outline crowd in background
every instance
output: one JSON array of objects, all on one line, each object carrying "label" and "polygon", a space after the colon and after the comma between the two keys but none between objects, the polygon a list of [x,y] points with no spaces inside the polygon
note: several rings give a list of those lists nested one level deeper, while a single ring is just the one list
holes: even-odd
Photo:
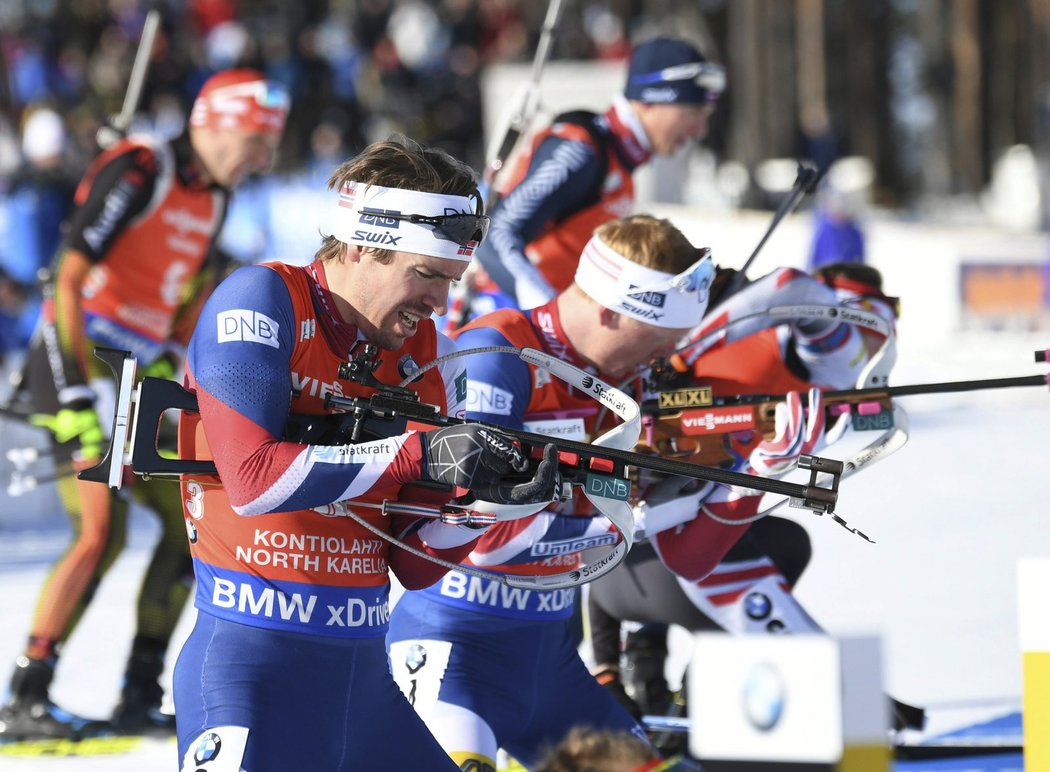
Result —
[{"label": "crowd in background", "polygon": [[[216,71],[238,66],[253,66],[290,88],[293,103],[276,170],[239,188],[221,238],[221,246],[242,263],[273,259],[302,263],[312,258],[329,171],[365,145],[398,132],[442,148],[482,170],[485,160],[480,76],[488,65],[532,62],[548,8],[547,4],[512,0],[305,0],[293,4],[262,0],[47,0],[0,2],[0,364],[6,352],[24,350],[35,327],[39,309],[38,272],[50,264],[60,237],[58,226],[70,212],[74,187],[97,152],[96,130],[120,112],[148,9],[158,8],[161,21],[139,107],[129,129],[172,137],[184,128],[188,108],[204,80]],[[634,41],[671,17],[644,14],[648,4],[598,0],[566,4],[552,40],[551,59],[623,60]],[[840,233],[840,218],[829,217],[827,232]],[[520,95],[508,93],[506,111]],[[813,148],[800,151],[820,160]],[[858,235],[847,217],[852,240]]]},{"label": "crowd in background", "polygon": [[[0,237],[0,352],[24,347],[36,319],[35,274],[50,262],[59,237],[57,225],[69,211],[73,189],[97,151],[96,130],[121,109],[146,14],[152,6],[161,11],[161,22],[136,121],[129,128],[171,136],[182,130],[193,97],[210,73],[233,66],[253,66],[288,86],[294,99],[276,175],[243,189],[231,215],[224,243],[240,260],[309,258],[282,236],[282,224],[298,220],[296,207],[266,205],[274,186],[301,190],[299,211],[319,195],[333,166],[370,142],[397,131],[442,148],[480,169],[484,163],[480,72],[491,62],[531,62],[547,5],[516,0],[305,0],[291,4],[254,0],[195,0],[149,3],[144,0],[13,0],[0,4]],[[555,58],[624,58],[629,50],[629,29],[605,1],[578,3],[563,15],[551,56]]]},{"label": "crowd in background", "polygon": [[[282,165],[292,169],[308,159],[311,130],[323,122],[330,123],[352,149],[396,129],[477,163],[482,130],[478,75],[485,65],[498,61],[531,61],[546,5],[515,0],[368,0],[350,2],[311,0],[290,4],[243,0],[190,0],[184,3],[161,3],[162,21],[142,106],[160,130],[178,128],[188,104],[209,74],[234,65],[255,66],[292,89],[293,106]],[[70,136],[69,165],[82,167],[94,153],[94,132],[101,121],[121,107],[148,4],[139,0],[53,0],[0,5],[0,45],[4,70],[2,104],[8,142],[19,132],[27,111],[50,105],[62,115]],[[629,30],[603,2],[589,2],[567,14],[559,27],[553,56],[578,59],[627,56]],[[11,173],[7,159],[0,173]]]}]

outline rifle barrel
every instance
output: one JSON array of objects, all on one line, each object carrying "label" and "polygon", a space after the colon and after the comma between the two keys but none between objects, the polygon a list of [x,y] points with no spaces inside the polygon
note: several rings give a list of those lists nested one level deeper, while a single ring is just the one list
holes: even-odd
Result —
[{"label": "rifle barrel", "polygon": [[[830,490],[713,467],[608,447],[603,447],[564,438],[557,438],[482,421],[471,421],[450,417],[442,417],[444,425],[477,423],[533,446],[540,447],[552,442],[560,451],[579,453],[582,458],[600,458],[653,471],[733,486],[749,488],[805,500],[818,496],[829,496],[834,504],[834,492]],[[381,404],[389,416],[421,421],[434,420],[437,416],[427,406],[412,402],[399,404],[396,398]],[[360,403],[361,398],[347,398],[330,395],[326,403],[351,409]]]},{"label": "rifle barrel", "polygon": [[1033,375],[1007,378],[970,380],[907,385],[881,388],[829,391],[824,393],[825,400],[835,400],[870,397],[874,398],[960,392],[1012,387],[1045,386],[1049,383],[1046,375]]},{"label": "rifle barrel", "polygon": [[[1005,378],[956,381],[873,388],[823,391],[824,403],[859,402],[905,396],[973,391],[988,389],[1050,385],[1050,375],[1033,375]],[[749,405],[786,400],[786,394],[742,394],[733,397],[715,398],[715,406]],[[802,394],[803,404],[808,404],[807,395]]]},{"label": "rifle barrel", "polygon": [[154,45],[160,21],[160,14],[158,10],[152,8],[146,15],[138,49],[133,64],[128,86],[119,119],[121,124],[120,129],[126,130],[138,108]]}]

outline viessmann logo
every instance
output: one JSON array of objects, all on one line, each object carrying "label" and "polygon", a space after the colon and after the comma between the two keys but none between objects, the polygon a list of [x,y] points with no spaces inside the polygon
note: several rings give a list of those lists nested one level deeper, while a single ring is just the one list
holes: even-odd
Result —
[{"label": "viessmann logo", "polygon": [[753,409],[746,407],[728,407],[703,410],[684,411],[681,420],[682,429],[685,434],[696,435],[751,429],[755,428],[755,419]]}]

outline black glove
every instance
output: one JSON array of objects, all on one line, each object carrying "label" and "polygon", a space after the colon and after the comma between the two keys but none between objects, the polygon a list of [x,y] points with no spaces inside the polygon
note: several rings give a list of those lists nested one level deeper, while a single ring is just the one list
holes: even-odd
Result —
[{"label": "black glove", "polygon": [[502,478],[508,474],[525,472],[528,468],[528,460],[517,445],[509,438],[496,430],[476,424],[469,423],[425,432],[420,436],[423,453],[422,474],[424,479],[469,489],[479,498],[503,504],[516,504],[552,501],[560,481],[557,471],[556,451],[550,445],[545,449],[544,458],[530,481],[516,485],[503,482]]},{"label": "black glove", "polygon": [[488,486],[471,488],[478,499],[499,504],[520,504],[547,503],[554,500],[561,484],[561,479],[558,467],[557,449],[552,443],[544,447],[544,455],[531,480],[519,484],[501,483]]},{"label": "black glove", "polygon": [[625,710],[637,721],[641,721],[644,713],[638,703],[627,694],[623,683],[620,679],[618,674],[612,671],[605,671],[596,675],[596,679]]}]

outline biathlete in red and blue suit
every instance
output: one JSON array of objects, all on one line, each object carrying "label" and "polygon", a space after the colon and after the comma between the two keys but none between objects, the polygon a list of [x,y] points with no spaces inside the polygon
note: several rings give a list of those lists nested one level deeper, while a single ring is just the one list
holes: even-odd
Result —
[{"label": "biathlete in red and blue suit", "polygon": [[[458,763],[494,767],[497,748],[502,747],[527,766],[535,764],[546,746],[556,745],[575,724],[645,734],[640,726],[589,674],[577,652],[569,624],[575,590],[539,590],[508,587],[498,581],[452,571],[427,590],[406,593],[394,607],[388,639],[394,675],[442,745]],[[604,224],[585,248],[573,285],[549,303],[527,312],[504,309],[474,320],[456,339],[461,350],[494,345],[537,348],[615,383],[643,363],[674,350],[675,342],[699,322],[706,305],[707,284],[713,272],[710,259],[701,255],[667,220],[639,216]],[[488,353],[470,357],[468,417],[583,442],[599,433],[599,405],[543,370],[506,354]],[[579,566],[581,550],[615,543],[619,535],[583,501],[571,500],[524,519],[493,526],[472,549],[468,564],[517,573],[554,574]],[[686,503],[684,518],[696,515],[696,507]]]},{"label": "biathlete in red and blue suit", "polygon": [[[179,426],[182,458],[213,458],[219,475],[183,475],[182,491],[197,583],[197,622],[179,658],[174,679],[180,755],[184,770],[263,770],[456,769],[391,680],[385,647],[391,571],[406,588],[424,588],[447,570],[382,538],[391,535],[423,553],[459,561],[483,531],[416,517],[388,516],[367,506],[388,500],[423,503],[423,492],[405,487],[421,480],[480,490],[525,460],[507,439],[471,424],[423,432],[410,431],[348,444],[303,444],[283,437],[290,414],[325,414],[325,395],[370,396],[376,389],[340,377],[338,369],[361,339],[383,348],[374,378],[395,385],[433,359],[455,349],[427,317],[443,308],[450,281],[460,277],[485,229],[472,171],[445,154],[405,140],[378,143],[335,170],[331,184],[341,187],[333,230],[308,267],[269,264],[240,269],[219,287],[203,312],[188,353],[187,386],[197,394],[200,414],[184,413]],[[410,387],[422,401],[462,417],[467,390],[462,358],[424,372]],[[539,500],[552,499],[557,476],[550,470]],[[408,181],[439,193],[404,189]],[[347,508],[372,527],[346,516]]]}]

